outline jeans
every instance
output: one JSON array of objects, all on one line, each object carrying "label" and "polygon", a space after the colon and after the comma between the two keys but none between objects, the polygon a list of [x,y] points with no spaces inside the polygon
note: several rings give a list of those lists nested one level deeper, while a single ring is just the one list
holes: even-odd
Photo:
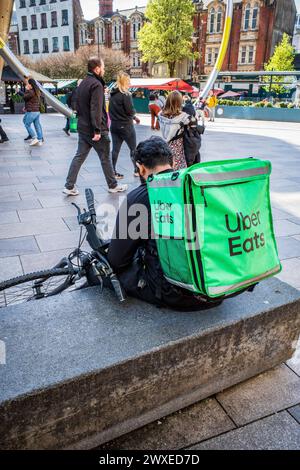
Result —
[{"label": "jeans", "polygon": [[93,141],[91,136],[79,133],[78,148],[75,156],[71,164],[67,178],[65,187],[70,190],[73,189],[77,180],[78,174],[92,147],[97,152],[108,187],[112,189],[116,187],[117,183],[110,158],[110,140],[108,134],[102,134],[100,141],[96,142]]},{"label": "jeans", "polygon": [[[40,122],[40,112],[26,112],[24,116],[23,122],[27,131],[28,131],[28,135],[33,139],[37,136],[37,140],[42,141],[43,137],[43,133],[42,128]],[[35,126],[36,135],[32,128],[32,124]]]},{"label": "jeans", "polygon": [[130,150],[130,155],[134,168],[135,173],[137,170],[135,163],[135,159],[134,156],[136,148],[136,133],[133,124],[129,124],[121,126],[119,126],[112,124],[111,129],[111,133],[113,146],[112,153],[112,162],[115,173],[116,169],[117,162],[122,144],[125,141]]}]

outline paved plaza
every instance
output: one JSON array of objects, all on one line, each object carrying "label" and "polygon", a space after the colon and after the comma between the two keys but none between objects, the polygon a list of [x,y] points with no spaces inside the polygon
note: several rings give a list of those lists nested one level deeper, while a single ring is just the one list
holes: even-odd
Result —
[{"label": "paved plaza", "polygon": [[[25,273],[51,267],[78,245],[79,233],[75,208],[71,205],[71,201],[85,207],[84,188],[91,187],[95,194],[100,218],[106,212],[106,217],[101,219],[101,228],[108,236],[112,229],[116,211],[124,196],[108,194],[97,155],[92,151],[80,173],[78,184],[81,195],[76,198],[67,198],[62,193],[66,175],[77,146],[77,135],[67,136],[62,132],[64,118],[55,114],[41,116],[46,140],[44,147],[30,148],[23,140],[26,135],[22,122],[22,116],[2,116],[2,123],[11,141],[0,146],[0,280]],[[114,443],[107,444],[104,448],[141,449],[296,449],[300,447],[300,350],[291,361],[246,382],[123,437]],[[275,228],[283,270],[279,278],[300,290],[300,143],[299,138],[300,124],[228,120],[218,119],[216,123],[208,123],[201,152],[203,161],[219,160],[238,157],[256,157],[271,160],[273,167],[271,190]],[[123,147],[118,168],[131,188],[139,184],[134,175],[127,148]],[[151,135],[149,116],[143,116],[141,125],[137,126],[138,140],[143,140]]]}]

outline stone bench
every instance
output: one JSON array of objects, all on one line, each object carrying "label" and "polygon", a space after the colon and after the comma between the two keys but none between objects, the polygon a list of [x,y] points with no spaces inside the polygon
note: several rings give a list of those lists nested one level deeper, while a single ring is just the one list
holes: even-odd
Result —
[{"label": "stone bench", "polygon": [[159,309],[135,300],[128,300],[123,306],[108,292],[102,293],[96,288],[8,308],[0,311],[0,338],[6,346],[6,365],[0,365],[0,449],[15,449],[94,448],[101,444],[205,398],[286,361],[293,355],[300,332],[300,292],[274,278],[259,285],[253,294],[247,293],[224,302],[222,306],[205,312],[193,313],[182,313]]}]

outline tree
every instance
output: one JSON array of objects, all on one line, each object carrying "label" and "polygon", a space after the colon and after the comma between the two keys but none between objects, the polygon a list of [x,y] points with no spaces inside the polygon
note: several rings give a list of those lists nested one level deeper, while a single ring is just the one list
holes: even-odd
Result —
[{"label": "tree", "polygon": [[[265,66],[265,71],[291,71],[295,70],[294,62],[295,58],[295,52],[294,48],[291,43],[290,37],[288,34],[284,33],[282,40],[276,47],[273,55]],[[264,81],[270,85],[263,88],[267,91],[272,91],[278,94],[284,93],[286,90],[284,86],[280,85],[284,80],[284,77],[276,76],[271,77],[264,77]]]},{"label": "tree", "polygon": [[150,61],[167,63],[169,69],[170,77],[174,77],[175,72],[176,62],[186,58],[194,58],[195,54],[192,51],[193,19],[195,8],[192,0],[150,0],[145,13],[148,20],[144,25],[139,33],[139,48],[142,53],[142,61],[146,62]]},{"label": "tree", "polygon": [[[98,56],[98,48],[94,46],[90,47],[82,47],[75,53],[70,53],[52,54],[36,62],[24,57],[21,58],[22,63],[28,68],[54,79],[77,79],[82,78],[86,75],[88,59],[93,56]],[[119,71],[123,70],[125,71],[130,68],[130,62],[129,57],[125,55],[122,51],[116,51],[106,48],[100,48],[100,57],[103,59],[106,67],[105,76],[105,80],[109,82],[115,79]]]}]

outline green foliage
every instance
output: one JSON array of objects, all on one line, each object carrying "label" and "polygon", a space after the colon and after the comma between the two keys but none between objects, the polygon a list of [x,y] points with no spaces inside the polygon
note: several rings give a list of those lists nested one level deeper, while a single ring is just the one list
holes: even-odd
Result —
[{"label": "green foliage", "polygon": [[253,102],[251,101],[237,101],[224,99],[220,99],[219,101],[218,99],[218,104],[222,106],[234,106],[243,107],[252,106],[253,104]]},{"label": "green foliage", "polygon": [[17,94],[13,94],[12,97],[12,101],[15,103],[23,103],[24,101],[24,100],[22,96]]},{"label": "green foliage", "polygon": [[[288,34],[285,33],[283,36],[282,42],[276,46],[275,50],[273,55],[267,64],[265,64],[265,71],[291,71],[295,70],[294,64],[295,56],[295,50],[291,43],[291,40]],[[271,77],[264,77],[264,82],[270,85],[263,88],[268,92],[274,92],[278,94],[284,93],[286,90],[284,86],[279,84],[286,80],[283,78],[285,77],[275,76],[272,79],[272,86],[271,83]]]},{"label": "green foliage", "polygon": [[193,58],[199,55],[192,52],[193,18],[195,12],[195,8],[192,0],[150,0],[146,10],[146,17],[150,21],[146,22],[139,33],[139,48],[142,53],[142,59],[144,62],[167,63],[169,69],[170,77],[174,77],[176,64],[179,61],[185,58]]}]

